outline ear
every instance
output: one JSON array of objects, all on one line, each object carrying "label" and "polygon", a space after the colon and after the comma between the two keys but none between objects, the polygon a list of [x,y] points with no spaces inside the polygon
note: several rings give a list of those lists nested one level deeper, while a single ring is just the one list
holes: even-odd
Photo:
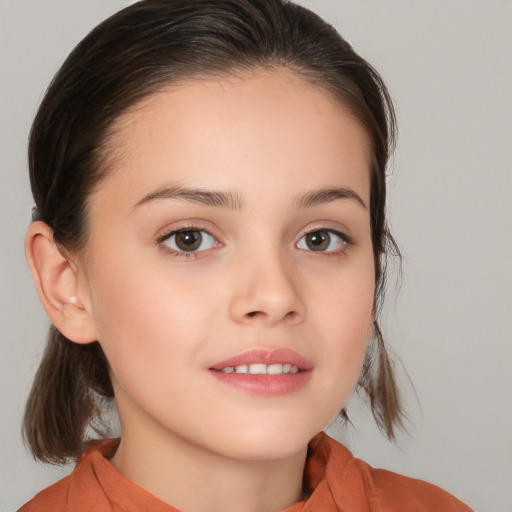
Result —
[{"label": "ear", "polygon": [[57,329],[68,339],[77,343],[86,344],[97,340],[97,335],[86,293],[80,285],[76,266],[60,252],[54,240],[53,232],[48,225],[40,221],[35,221],[29,227],[26,235],[25,246],[25,255],[41,302],[48,316]]}]

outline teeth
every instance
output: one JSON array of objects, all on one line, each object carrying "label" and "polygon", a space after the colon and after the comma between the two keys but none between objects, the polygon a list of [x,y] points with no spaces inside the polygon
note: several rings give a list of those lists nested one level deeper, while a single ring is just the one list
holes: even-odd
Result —
[{"label": "teeth", "polygon": [[275,375],[286,374],[295,374],[299,372],[299,368],[289,363],[283,364],[279,363],[267,365],[261,364],[239,365],[235,367],[226,367],[219,370],[222,373],[254,374],[252,375],[265,374]]},{"label": "teeth", "polygon": [[248,373],[253,374],[266,374],[267,372],[267,366],[264,364],[251,364],[248,369]]},{"label": "teeth", "polygon": [[271,364],[270,366],[269,364],[266,370],[266,373],[275,375],[276,374],[282,374],[283,372],[283,365],[281,364]]}]

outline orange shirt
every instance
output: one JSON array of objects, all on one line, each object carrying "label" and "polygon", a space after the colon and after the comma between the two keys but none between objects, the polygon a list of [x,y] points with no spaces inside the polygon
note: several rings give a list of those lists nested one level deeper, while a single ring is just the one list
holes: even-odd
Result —
[{"label": "orange shirt", "polygon": [[[355,457],[342,445],[321,433],[310,442],[305,474],[311,493],[306,501],[297,502],[282,512],[472,512],[470,508],[440,488],[422,481],[405,477],[389,471],[373,468]],[[173,507],[163,502],[123,476],[106,458],[114,452],[118,440],[106,440],[97,443],[77,465],[71,474],[41,492],[21,508],[20,512],[180,512]]]}]

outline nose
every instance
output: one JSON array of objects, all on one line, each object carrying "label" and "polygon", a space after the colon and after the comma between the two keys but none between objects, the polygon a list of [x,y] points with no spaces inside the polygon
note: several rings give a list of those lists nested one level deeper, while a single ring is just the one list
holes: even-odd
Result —
[{"label": "nose", "polygon": [[300,292],[300,277],[291,263],[287,265],[278,254],[267,254],[263,256],[260,252],[259,256],[254,254],[242,265],[238,266],[238,271],[233,273],[234,280],[233,295],[229,307],[231,318],[238,323],[259,323],[269,326],[277,325],[282,322],[289,324],[296,324],[301,322],[305,315],[305,303]]}]

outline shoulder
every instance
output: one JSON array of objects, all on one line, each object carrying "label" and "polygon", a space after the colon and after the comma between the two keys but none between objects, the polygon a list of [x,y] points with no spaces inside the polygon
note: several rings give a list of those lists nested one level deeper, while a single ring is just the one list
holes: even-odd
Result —
[{"label": "shoulder", "polygon": [[382,512],[473,512],[471,508],[446,491],[437,486],[421,480],[401,475],[387,470],[374,468],[365,462],[352,456],[348,449],[335,440],[329,439],[330,450],[330,458],[343,458],[345,462],[344,466],[336,465],[342,470],[342,474],[331,475],[331,488],[338,489],[339,495],[349,499],[355,494],[360,494],[358,500],[366,502],[369,511]]},{"label": "shoulder", "polygon": [[[108,501],[98,480],[94,465],[95,459],[100,459],[117,445],[118,440],[103,440],[92,446],[70,474],[40,492],[18,510],[18,512],[67,512],[72,508],[74,512],[90,512],[92,505],[95,510],[111,510]],[[107,508],[97,508],[102,506]]]},{"label": "shoulder", "polygon": [[437,486],[422,480],[412,478],[386,470],[373,468],[363,461],[354,458],[354,463],[360,468],[374,494],[375,500],[382,504],[383,510],[413,510],[417,512],[435,512],[439,511],[448,512],[472,512],[471,508],[463,503],[451,494]]},{"label": "shoulder", "polygon": [[54,512],[63,512],[67,511],[67,500],[66,498],[69,486],[71,475],[68,476],[51,485],[40,492],[18,510],[18,512],[44,512],[50,510]]}]

